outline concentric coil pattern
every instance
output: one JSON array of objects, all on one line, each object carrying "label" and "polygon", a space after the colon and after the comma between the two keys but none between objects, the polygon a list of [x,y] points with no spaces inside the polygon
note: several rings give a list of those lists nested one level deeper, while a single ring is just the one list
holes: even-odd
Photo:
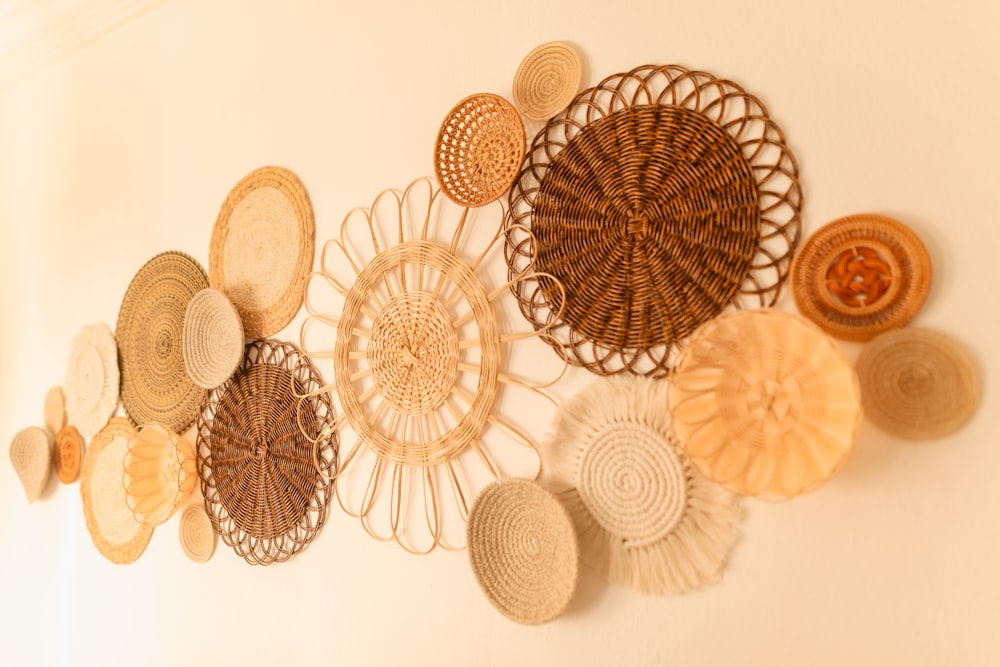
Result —
[{"label": "concentric coil pattern", "polygon": [[213,288],[207,288],[194,296],[186,309],[183,327],[183,352],[186,371],[191,379],[199,386],[208,389],[214,388],[223,382],[232,374],[242,358],[244,343],[244,333],[239,313],[236,308],[222,292]]},{"label": "concentric coil pattern", "polygon": [[81,437],[76,428],[67,424],[56,433],[53,451],[54,465],[59,481],[67,485],[77,480],[82,465],[83,447]]},{"label": "concentric coil pattern", "polygon": [[524,58],[515,75],[513,86],[513,97],[516,105],[525,117],[534,120],[545,120],[565,108],[578,92],[582,76],[582,64],[579,54],[570,44],[563,42],[550,42],[536,47]]},{"label": "concentric coil pattern", "polygon": [[[249,563],[262,564],[285,561],[307,545],[324,525],[334,486],[321,473],[330,477],[336,472],[338,439],[331,429],[334,417],[329,394],[310,395],[325,386],[317,370],[292,344],[264,339],[247,344],[242,362],[233,377],[209,394],[198,422],[198,469],[207,510],[221,539]],[[319,469],[313,464],[316,453]]]},{"label": "concentric coil pattern", "polygon": [[546,339],[563,357],[602,376],[624,372],[658,377],[667,374],[676,360],[676,343],[729,306],[767,306],[776,302],[800,233],[801,196],[797,162],[761,102],[731,82],[675,66],[645,67],[612,77],[578,95],[565,111],[552,118],[532,142],[524,168],[511,190],[506,253],[511,276],[532,270],[556,276],[565,286],[565,301],[544,276],[512,286],[523,313],[537,328],[556,322]]},{"label": "concentric coil pattern", "polygon": [[184,511],[181,516],[179,531],[179,539],[183,552],[193,561],[201,563],[210,559],[214,552],[216,537],[211,521],[204,509],[199,505],[190,505]]},{"label": "concentric coil pattern", "polygon": [[440,127],[434,150],[435,173],[442,191],[454,202],[467,207],[480,207],[496,200],[506,193],[517,176],[525,153],[525,132],[520,116],[511,104],[497,95],[483,93],[466,97],[450,111]]}]

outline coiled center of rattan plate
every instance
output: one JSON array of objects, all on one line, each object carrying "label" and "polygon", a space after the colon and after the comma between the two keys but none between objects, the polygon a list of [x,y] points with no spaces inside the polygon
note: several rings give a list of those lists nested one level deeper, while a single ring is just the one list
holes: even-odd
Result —
[{"label": "coiled center of rattan plate", "polygon": [[805,368],[802,360],[794,359],[785,362],[785,367],[779,372],[766,373],[759,370],[751,370],[735,381],[735,386],[727,388],[733,392],[729,395],[740,398],[723,407],[723,414],[730,418],[732,423],[751,439],[760,443],[775,442],[774,438],[791,430],[803,419],[805,407],[801,373],[794,372],[796,368]]},{"label": "coiled center of rattan plate", "polygon": [[589,339],[613,348],[644,348],[684,338],[700,324],[717,315],[729,303],[747,276],[760,237],[760,209],[755,175],[736,141],[722,127],[698,113],[682,107],[652,105],[629,107],[587,125],[552,160],[540,186],[531,223],[538,247],[537,270],[554,274],[566,288],[565,321]]},{"label": "coiled center of rattan plate", "polygon": [[626,422],[616,422],[607,425],[593,437],[583,453],[578,474],[577,491],[595,520],[608,532],[625,540],[632,546],[652,544],[669,534],[683,517],[687,504],[687,477],[685,464],[664,434],[641,424]]},{"label": "coiled center of rattan plate", "polygon": [[392,407],[403,414],[414,415],[423,414],[440,406],[449,395],[457,377],[458,351],[458,337],[447,311],[441,303],[426,293],[409,292],[394,296],[377,315],[373,323],[371,339],[366,351],[375,385]]},{"label": "coiled center of rattan plate", "polygon": [[834,258],[826,272],[826,285],[832,296],[848,307],[859,308],[876,304],[886,296],[893,284],[892,279],[895,263],[873,247],[858,245],[845,249]]}]

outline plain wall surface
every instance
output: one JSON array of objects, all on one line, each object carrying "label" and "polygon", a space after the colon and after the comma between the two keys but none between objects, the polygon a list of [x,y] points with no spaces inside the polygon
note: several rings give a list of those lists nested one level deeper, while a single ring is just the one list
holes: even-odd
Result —
[{"label": "plain wall surface", "polygon": [[[510,95],[514,71],[531,48],[547,40],[571,40],[585,58],[585,85],[644,64],[680,64],[734,80],[764,101],[800,162],[806,233],[844,214],[874,212],[895,216],[922,236],[935,267],[930,296],[913,324],[946,331],[969,349],[982,373],[981,405],[963,431],[920,444],[892,438],[865,421],[850,461],[817,492],[781,504],[745,499],[745,521],[721,583],[679,597],[646,597],[605,583],[585,569],[568,613],[545,627],[521,627],[505,619],[482,597],[463,552],[415,557],[372,539],[337,507],[314,543],[286,564],[250,567],[222,543],[204,566],[188,561],[177,542],[178,516],[157,529],[145,554],[131,566],[113,566],[96,551],[85,528],[78,487],[52,483],[41,500],[29,506],[5,454],[0,470],[0,662],[7,664],[675,665],[1000,665],[1000,505],[997,378],[1000,307],[993,291],[1000,234],[1000,4],[983,0],[806,2],[778,0],[687,3],[552,1],[351,3],[165,0],[0,91],[0,369],[0,441],[7,443],[21,427],[40,425],[47,389],[62,383],[71,339],[91,321],[114,325],[128,281],[149,257],[166,250],[186,251],[207,266],[210,234],[220,206],[233,184],[258,165],[282,165],[297,173],[309,191],[317,221],[317,248],[334,234],[348,209],[369,205],[377,193],[432,173],[431,153],[438,126],[451,106],[474,91]],[[552,413],[538,408],[517,417],[538,438],[548,429]],[[551,392],[567,399],[593,378],[573,370]],[[520,365],[549,359],[548,347],[532,344],[514,348]],[[301,315],[276,337],[297,342]],[[852,360],[861,347],[844,344]]]}]

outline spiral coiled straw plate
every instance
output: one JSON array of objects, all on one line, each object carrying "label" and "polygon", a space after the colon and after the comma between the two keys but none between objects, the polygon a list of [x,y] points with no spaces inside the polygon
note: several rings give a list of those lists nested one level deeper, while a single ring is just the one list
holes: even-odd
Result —
[{"label": "spiral coiled straw plate", "polygon": [[57,386],[50,388],[46,395],[44,403],[44,420],[46,428],[53,434],[57,433],[67,423],[67,419],[65,401],[65,395],[62,387]]},{"label": "spiral coiled straw plate", "polygon": [[880,334],[864,347],[856,363],[865,415],[876,425],[891,434],[914,440],[934,439],[948,435],[962,427],[975,412],[979,398],[979,378],[973,359],[962,345],[945,334],[925,328],[907,327]]},{"label": "spiral coiled straw plate", "polygon": [[[198,422],[198,470],[207,511],[222,540],[250,564],[268,564],[286,560],[306,546],[324,525],[334,484],[327,479],[336,472],[338,439],[330,428],[334,420],[329,394],[316,392],[325,385],[316,369],[292,344],[265,339],[249,342],[237,373],[209,394]],[[313,463],[314,440],[319,469]]]},{"label": "spiral coiled straw plate", "polygon": [[471,509],[467,526],[468,553],[473,572],[483,592],[495,608],[513,621],[523,624],[541,624],[552,620],[561,614],[571,600],[576,588],[578,569],[578,551],[576,537],[571,519],[556,497],[533,481],[521,479],[492,482],[482,490]]},{"label": "spiral coiled straw plate", "polygon": [[83,455],[83,444],[80,434],[77,429],[68,424],[58,431],[55,436],[53,451],[53,462],[58,479],[64,484],[69,484],[77,480],[79,476]]},{"label": "spiral coiled straw plate", "polygon": [[216,542],[216,534],[213,528],[211,520],[201,505],[189,505],[181,514],[179,530],[179,540],[183,551],[194,562],[203,563],[208,561],[214,553]]},{"label": "spiral coiled straw plate", "polygon": [[837,345],[810,321],[782,311],[767,309],[726,314],[700,327],[692,336],[671,379],[669,395],[675,435],[690,459],[703,473],[736,493],[775,499],[788,498],[817,488],[838,470],[852,450],[861,417],[860,392],[856,375]]},{"label": "spiral coiled straw plate", "polygon": [[160,525],[169,519],[190,494],[195,484],[196,478],[194,451],[189,443],[170,430],[158,424],[147,424],[139,427],[135,436],[130,439],[124,462],[123,484],[126,490],[126,500],[137,521],[154,525]]},{"label": "spiral coiled straw plate", "polygon": [[487,92],[466,97],[448,112],[439,130],[434,149],[434,162],[435,174],[442,190],[451,200],[465,207],[480,207],[496,200],[506,193],[517,176],[525,153],[525,131],[520,117],[512,105],[501,97]]},{"label": "spiral coiled straw plate", "polygon": [[51,452],[51,436],[46,430],[35,426],[29,426],[17,432],[11,442],[9,454],[12,465],[21,483],[29,503],[35,502],[43,492],[50,478],[52,469]]},{"label": "spiral coiled straw plate", "polygon": [[[533,140],[525,165],[511,191],[506,255],[512,276],[531,268],[556,277],[565,287],[565,303],[546,277],[514,287],[523,314],[538,328],[558,320],[545,339],[567,360],[603,376],[623,372],[659,376],[669,373],[677,343],[729,305],[768,306],[776,301],[800,230],[801,197],[796,161],[762,103],[734,83],[676,66],[643,67],[610,78],[578,95],[567,109],[552,118]],[[547,308],[538,308],[538,292],[543,293]]]},{"label": "spiral coiled straw plate", "polygon": [[128,287],[119,312],[116,331],[121,363],[121,398],[123,407],[134,425],[156,423],[178,433],[184,432],[196,418],[205,392],[188,377],[184,364],[182,345],[183,323],[187,306],[193,297],[209,285],[203,269],[197,261],[185,253],[170,251],[153,257],[138,272]]},{"label": "spiral coiled straw plate", "polygon": [[213,288],[208,288],[199,292],[191,299],[185,312],[183,335],[183,352],[186,371],[195,384],[206,389],[212,389],[230,377],[242,359],[244,344],[243,326],[238,311],[222,292]]},{"label": "spiral coiled straw plate", "polygon": [[64,386],[65,412],[64,420],[76,427],[84,437],[91,437],[105,425],[118,406],[120,389],[120,375],[118,359],[118,347],[114,335],[108,326],[102,323],[96,323],[84,327],[73,339],[67,364]]},{"label": "spiral coiled straw plate", "polygon": [[555,41],[542,44],[535,48],[523,59],[516,72],[513,84],[513,98],[516,105],[524,116],[533,120],[545,120],[566,107],[578,92],[582,77],[582,66],[580,55],[572,45],[566,42]]},{"label": "spiral coiled straw plate", "polygon": [[867,341],[882,332],[905,325],[914,317],[924,303],[931,283],[932,269],[929,256],[919,237],[903,223],[885,216],[866,214],[843,217],[824,225],[805,240],[791,267],[791,282],[794,299],[800,312],[836,338],[852,341]]}]

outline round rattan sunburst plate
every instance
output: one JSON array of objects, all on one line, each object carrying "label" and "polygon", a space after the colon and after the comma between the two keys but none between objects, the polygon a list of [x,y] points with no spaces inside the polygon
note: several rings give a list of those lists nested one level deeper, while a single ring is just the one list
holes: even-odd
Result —
[{"label": "round rattan sunburst plate", "polygon": [[316,391],[325,386],[315,367],[291,344],[265,339],[248,344],[241,364],[233,376],[209,394],[198,422],[198,469],[207,512],[222,540],[250,564],[266,564],[285,561],[306,546],[319,532],[326,520],[329,503],[334,491],[330,477],[336,472],[338,439],[330,427],[335,419],[329,394]]},{"label": "round rattan sunburst plate", "polygon": [[523,123],[515,108],[503,98],[488,92],[469,96],[460,102],[448,113],[439,130],[434,149],[434,169],[442,191],[454,202],[467,207],[480,207],[496,200],[506,193],[517,176],[525,153],[525,133]]},{"label": "round rattan sunburst plate", "polygon": [[183,433],[196,419],[205,392],[189,378],[185,369],[182,346],[183,321],[187,306],[195,294],[209,286],[205,271],[195,259],[183,253],[171,251],[153,257],[136,274],[127,290],[118,315],[116,332],[121,368],[121,403],[134,425],[157,423],[177,433]]},{"label": "round rattan sunburst plate", "polygon": [[513,96],[515,104],[526,117],[533,120],[545,120],[566,107],[578,92],[582,76],[582,65],[580,55],[570,43],[556,41],[542,44],[535,48],[523,59],[516,72],[513,84]]},{"label": "round rattan sunburst plate", "polygon": [[[797,164],[778,126],[770,119],[763,104],[734,83],[676,66],[646,66],[610,78],[578,95],[566,110],[553,117],[534,139],[524,167],[511,191],[506,253],[511,276],[533,269],[542,275],[533,283],[522,282],[514,289],[524,315],[538,328],[558,319],[546,339],[567,360],[602,375],[624,372],[660,376],[669,372],[677,343],[729,305],[768,306],[776,301],[800,232],[801,195]],[[564,301],[544,274],[555,276],[565,288]]]},{"label": "round rattan sunburst plate", "polygon": [[825,225],[806,238],[791,267],[791,282],[794,299],[800,312],[836,338],[852,341],[867,341],[882,332],[905,325],[915,316],[925,301],[931,283],[932,269],[928,253],[918,236],[904,224],[887,216],[864,214],[843,217]]}]

